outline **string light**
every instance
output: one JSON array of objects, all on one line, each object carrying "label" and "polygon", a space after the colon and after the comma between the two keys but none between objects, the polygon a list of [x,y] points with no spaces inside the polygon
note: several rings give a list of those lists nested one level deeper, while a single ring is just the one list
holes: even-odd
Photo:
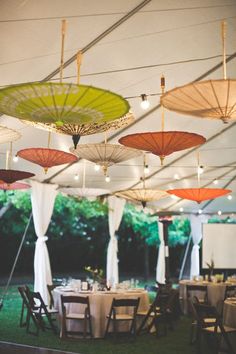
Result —
[{"label": "string light", "polygon": [[220,209],[217,213],[219,216],[222,215],[222,211]]},{"label": "string light", "polygon": [[202,212],[202,209],[199,209],[198,212],[198,214],[202,214],[203,210]]},{"label": "string light", "polygon": [[149,174],[150,171],[148,165],[145,165],[144,168],[144,174]]},{"label": "string light", "polygon": [[97,173],[100,169],[100,165],[96,164],[94,165],[94,169]]},{"label": "string light", "polygon": [[184,210],[184,208],[182,207],[178,210],[181,212],[185,211]]},{"label": "string light", "polygon": [[228,195],[227,198],[228,200],[232,200],[232,195]]},{"label": "string light", "polygon": [[181,179],[180,178],[178,174],[176,172],[174,175],[174,179],[177,180]]},{"label": "string light", "polygon": [[74,180],[78,181],[79,179],[79,175],[77,174],[74,175]]},{"label": "string light", "polygon": [[214,185],[217,185],[218,184],[218,180],[216,179],[214,179],[213,182]]},{"label": "string light", "polygon": [[18,156],[15,155],[13,158],[13,162],[17,163],[19,159]]},{"label": "string light", "polygon": [[140,104],[141,108],[145,110],[149,108],[150,107],[150,103],[147,98],[147,95],[145,94],[141,94],[141,102]]},{"label": "string light", "polygon": [[198,166],[197,170],[198,174],[202,174],[204,171],[204,167],[202,166]]},{"label": "string light", "polygon": [[105,180],[108,184],[110,181],[110,176],[105,176]]}]

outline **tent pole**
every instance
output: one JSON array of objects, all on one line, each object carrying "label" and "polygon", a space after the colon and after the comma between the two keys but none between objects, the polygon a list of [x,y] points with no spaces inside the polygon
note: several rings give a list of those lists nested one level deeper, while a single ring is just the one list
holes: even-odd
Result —
[{"label": "tent pole", "polygon": [[185,265],[187,257],[187,256],[189,249],[192,237],[192,234],[190,234],[187,245],[185,251],[184,258],[182,263],[180,272],[179,276],[179,280],[183,279],[182,278]]},{"label": "tent pole", "polygon": [[11,271],[5,288],[1,299],[0,300],[0,310],[2,309],[3,305],[3,301],[8,291],[9,286],[12,279],[13,274],[19,257],[21,250],[23,246],[24,241],[26,237],[27,232],[32,218],[32,211],[31,213],[26,226],[24,232],[21,242],[16,255]]}]

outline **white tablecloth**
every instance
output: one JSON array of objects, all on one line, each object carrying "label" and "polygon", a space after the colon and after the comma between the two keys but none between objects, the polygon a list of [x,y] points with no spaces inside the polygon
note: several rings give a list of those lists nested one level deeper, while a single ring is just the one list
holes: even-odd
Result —
[{"label": "white tablecloth", "polygon": [[[114,292],[110,291],[104,292],[82,292],[66,291],[62,287],[58,287],[53,290],[54,301],[54,305],[56,309],[58,309],[61,315],[61,295],[71,295],[88,296],[90,303],[90,309],[92,321],[92,325],[93,335],[96,339],[104,336],[106,327],[107,320],[106,317],[109,313],[111,306],[113,298],[140,298],[139,310],[144,311],[148,310],[149,306],[149,302],[148,293],[145,291],[132,289],[132,291],[120,291]],[[77,330],[80,328],[79,321],[74,321],[68,321],[68,329]],[[70,311],[76,312],[76,311],[80,312],[80,305],[74,304]]]},{"label": "white tablecloth", "polygon": [[224,303],[223,320],[225,325],[231,327],[236,328],[236,298],[227,298]]},{"label": "white tablecloth", "polygon": [[[230,285],[232,283],[224,283],[202,282],[196,282],[183,280],[179,282],[180,286],[180,292],[179,290],[181,303],[183,314],[187,314],[188,309],[187,296],[187,285],[207,285],[207,290],[208,300],[210,304],[217,307],[217,306],[220,302],[224,300],[225,292],[226,285]],[[195,296],[198,296],[197,292],[196,292]]]},{"label": "white tablecloth", "polygon": [[[228,298],[228,299],[224,301],[223,316],[223,324],[227,326],[232,328],[236,328],[236,298]],[[234,334],[231,334],[229,338],[230,338],[232,345],[236,353],[236,333],[232,333]]]}]

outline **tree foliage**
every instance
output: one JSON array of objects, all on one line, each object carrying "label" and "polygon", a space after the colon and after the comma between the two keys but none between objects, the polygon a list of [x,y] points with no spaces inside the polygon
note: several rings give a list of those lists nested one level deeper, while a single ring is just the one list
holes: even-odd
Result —
[{"label": "tree foliage", "polygon": [[[56,199],[52,218],[47,233],[48,239],[47,243],[53,268],[57,271],[69,271],[75,269],[83,269],[88,264],[96,268],[105,268],[106,260],[106,252],[109,239],[108,220],[108,204],[101,200],[90,201],[86,199],[77,200],[77,198],[69,197],[58,194]],[[148,246],[151,269],[155,269],[157,252],[159,241],[157,218],[131,204],[126,203],[121,225],[118,231],[120,267],[121,271],[133,270],[138,271],[143,269],[143,257],[146,243]],[[0,192],[0,208],[11,201],[12,206],[3,216],[0,220],[0,257],[4,265],[0,271],[5,273],[12,263],[31,212],[30,192],[14,191],[10,192]],[[19,271],[28,271],[29,267],[33,272],[33,256],[36,237],[32,221],[29,228],[18,266]],[[186,243],[189,233],[189,222],[183,219],[175,219],[169,229],[169,244],[176,249]]]}]

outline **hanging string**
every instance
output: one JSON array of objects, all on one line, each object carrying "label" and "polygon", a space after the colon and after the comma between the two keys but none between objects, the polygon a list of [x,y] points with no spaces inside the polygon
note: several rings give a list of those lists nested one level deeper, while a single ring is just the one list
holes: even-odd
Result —
[{"label": "hanging string", "polygon": [[47,148],[50,148],[51,138],[51,132],[49,131],[48,135],[48,139]]},{"label": "hanging string", "polygon": [[10,143],[9,161],[9,169],[11,169],[12,159],[13,144],[12,140]]},{"label": "hanging string", "polygon": [[107,132],[105,130],[104,137],[104,143],[106,146],[107,142]]},{"label": "hanging string", "polygon": [[64,46],[66,30],[66,20],[64,19],[62,20],[61,31],[61,53],[60,70],[60,83],[62,83],[63,76],[64,60]]},{"label": "hanging string", "polygon": [[82,59],[83,55],[81,49],[79,52],[78,50],[77,57],[77,83],[79,86],[80,82],[80,72],[82,61]]},{"label": "hanging string", "polygon": [[143,159],[143,177],[141,177],[143,184],[143,189],[145,189],[145,174],[144,170],[146,162],[146,155],[144,152]]},{"label": "hanging string", "polygon": [[222,21],[221,26],[222,38],[223,54],[223,75],[225,81],[227,77],[226,68],[226,43],[225,45],[226,39],[226,21]]},{"label": "hanging string", "polygon": [[[163,133],[164,129],[164,107],[165,106],[161,105],[161,110],[162,108],[161,115],[161,130]],[[163,96],[165,89],[165,78],[163,74],[161,77],[161,90]]]}]

